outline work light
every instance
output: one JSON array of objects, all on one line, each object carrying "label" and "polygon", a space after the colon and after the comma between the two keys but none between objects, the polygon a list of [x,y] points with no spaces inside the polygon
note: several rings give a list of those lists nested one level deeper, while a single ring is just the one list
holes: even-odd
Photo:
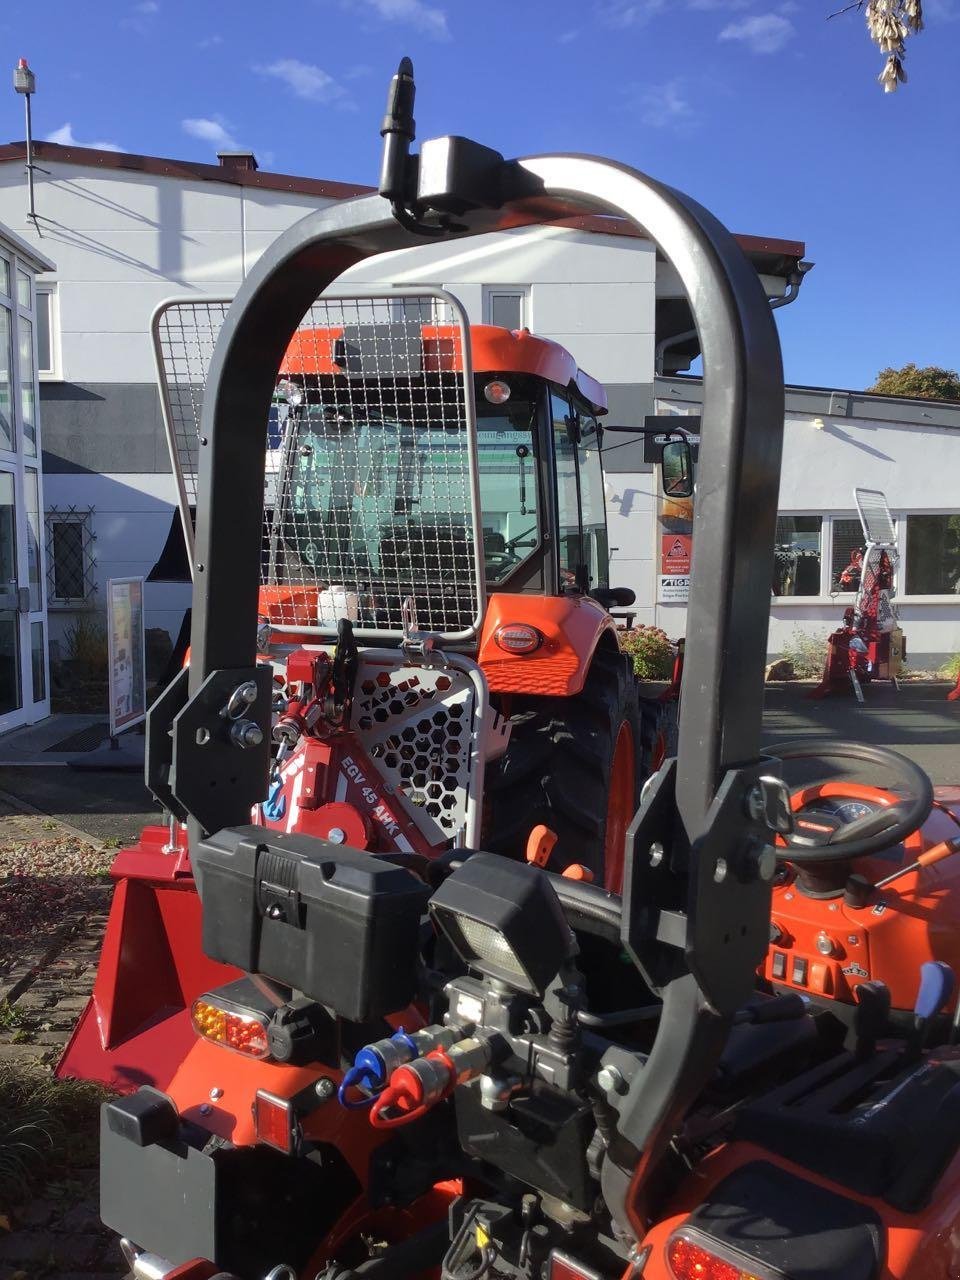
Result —
[{"label": "work light", "polygon": [[445,935],[466,966],[513,989],[540,996],[568,959],[576,953],[576,942],[548,876],[538,868],[490,854],[475,854],[444,882],[428,904],[436,927]]}]

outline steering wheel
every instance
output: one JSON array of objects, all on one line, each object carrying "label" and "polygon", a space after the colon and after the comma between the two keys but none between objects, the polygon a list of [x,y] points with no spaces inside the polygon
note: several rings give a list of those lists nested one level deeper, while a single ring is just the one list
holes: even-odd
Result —
[{"label": "steering wheel", "polygon": [[799,760],[825,757],[850,760],[884,768],[891,772],[907,793],[905,798],[849,823],[839,823],[831,830],[829,821],[819,822],[818,843],[810,844],[810,834],[796,831],[781,836],[787,848],[778,849],[778,857],[798,865],[851,860],[879,852],[905,840],[927,820],[934,803],[933,786],[928,776],[920,767],[903,755],[887,748],[849,741],[812,739],[783,744],[770,748],[770,754],[781,760]]},{"label": "steering wheel", "polygon": [[500,576],[522,562],[521,558],[508,550],[498,550],[496,551],[486,551],[484,557],[485,563],[488,573],[496,576]]}]

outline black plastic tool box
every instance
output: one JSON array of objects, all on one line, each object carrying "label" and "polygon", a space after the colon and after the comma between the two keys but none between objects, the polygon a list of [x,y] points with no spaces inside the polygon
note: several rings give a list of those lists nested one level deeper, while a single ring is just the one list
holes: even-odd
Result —
[{"label": "black plastic tool box", "polygon": [[203,905],[203,949],[209,957],[288,985],[354,1022],[395,1012],[411,1002],[416,990],[419,927],[430,891],[411,871],[363,852],[305,835],[286,835],[252,826],[224,829],[200,841],[194,859]]}]

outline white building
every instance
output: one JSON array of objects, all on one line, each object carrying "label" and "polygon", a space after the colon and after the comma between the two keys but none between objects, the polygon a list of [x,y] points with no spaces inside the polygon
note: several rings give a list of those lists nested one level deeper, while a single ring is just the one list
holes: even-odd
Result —
[{"label": "white building", "polygon": [[[52,551],[51,634],[55,644],[75,610],[102,604],[107,578],[149,573],[170,534],[175,490],[161,424],[149,332],[150,315],[160,302],[176,294],[231,297],[261,252],[286,226],[319,206],[366,190],[338,183],[260,172],[250,155],[223,155],[219,167],[43,143],[37,145],[36,223],[28,221],[23,143],[0,147],[0,218],[57,260],[57,271],[38,286],[38,348],[45,428],[44,457],[48,545]],[[698,353],[687,304],[673,270],[659,258],[653,245],[613,218],[584,217],[559,224],[410,249],[353,270],[356,281],[443,285],[461,299],[471,321],[529,327],[568,346],[582,367],[606,385],[612,421],[635,425],[654,409],[654,367],[673,373],[686,369]],[[637,591],[637,619],[678,634],[684,610],[658,601],[660,545],[652,469],[642,461],[642,442],[609,435],[605,452],[610,479],[608,505],[613,562],[611,581]],[[802,243],[740,237],[771,298],[793,297],[802,273]],[[147,625],[176,636],[189,595],[186,585],[157,581],[147,586]],[[808,494],[801,509],[823,510],[817,493]],[[823,619],[833,621],[828,598],[818,597]],[[931,652],[947,652],[951,642],[930,639]],[[770,648],[778,648],[778,609]]]},{"label": "white building", "polygon": [[[820,636],[835,628],[852,596],[838,592],[838,578],[863,539],[853,500],[855,486],[884,491],[896,521],[900,565],[895,584],[898,614],[906,639],[908,664],[932,670],[960,649],[960,507],[956,488],[960,469],[960,403],[905,399],[810,387],[788,387],[777,537],[779,570],[773,582],[769,650],[777,655],[797,631]],[[703,385],[699,379],[676,377],[657,379],[658,411],[698,415]],[[684,634],[686,609],[682,604],[659,603],[657,621],[671,636]],[[651,535],[656,536],[656,511],[651,508]]]}]

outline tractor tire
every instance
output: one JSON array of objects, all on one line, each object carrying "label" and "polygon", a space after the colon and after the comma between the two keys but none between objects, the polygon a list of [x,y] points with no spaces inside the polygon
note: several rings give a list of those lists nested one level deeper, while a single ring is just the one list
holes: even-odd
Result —
[{"label": "tractor tire", "polygon": [[637,808],[642,783],[649,775],[662,733],[663,711],[660,704],[639,699],[630,657],[606,647],[595,654],[582,692],[572,697],[528,697],[514,699],[511,717],[511,736],[505,754],[488,770],[484,848],[517,859],[525,858],[527,841],[534,827],[543,824],[558,836],[547,866],[560,873],[574,863],[589,869],[595,883],[618,893],[622,887],[625,834]]}]

